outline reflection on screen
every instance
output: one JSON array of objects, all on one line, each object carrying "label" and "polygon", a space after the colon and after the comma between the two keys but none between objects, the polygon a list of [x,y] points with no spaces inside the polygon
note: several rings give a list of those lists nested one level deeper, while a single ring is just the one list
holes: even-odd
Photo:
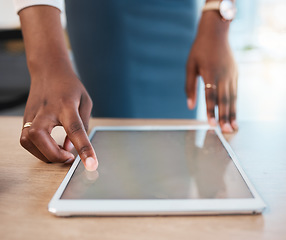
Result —
[{"label": "reflection on screen", "polygon": [[212,130],[173,130],[169,131],[97,131],[94,136],[91,142],[95,149],[99,162],[99,167],[97,172],[87,172],[81,162],[77,167],[61,198],[64,199],[201,199],[224,198],[251,198],[253,197],[248,188],[230,157],[214,131]]}]

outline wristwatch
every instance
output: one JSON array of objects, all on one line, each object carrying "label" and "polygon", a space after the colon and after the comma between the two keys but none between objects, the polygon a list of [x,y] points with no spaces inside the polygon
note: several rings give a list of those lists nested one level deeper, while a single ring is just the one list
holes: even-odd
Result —
[{"label": "wristwatch", "polygon": [[221,0],[219,1],[212,1],[206,2],[202,10],[203,11],[207,11],[211,10],[218,11],[220,14],[223,20],[228,21],[229,21],[233,20],[236,14],[236,8],[234,2],[230,0]]}]

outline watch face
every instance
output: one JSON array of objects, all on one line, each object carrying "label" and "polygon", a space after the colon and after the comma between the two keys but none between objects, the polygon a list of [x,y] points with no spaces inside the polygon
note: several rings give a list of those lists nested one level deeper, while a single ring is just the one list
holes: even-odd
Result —
[{"label": "watch face", "polygon": [[236,12],[235,4],[230,0],[223,0],[220,4],[220,13],[222,17],[226,20],[233,20],[235,16]]}]

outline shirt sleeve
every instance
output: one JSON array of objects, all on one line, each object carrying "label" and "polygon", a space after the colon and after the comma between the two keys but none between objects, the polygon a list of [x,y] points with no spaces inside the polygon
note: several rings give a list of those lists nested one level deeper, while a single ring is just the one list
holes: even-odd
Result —
[{"label": "shirt sleeve", "polygon": [[45,5],[52,6],[57,8],[61,11],[63,11],[63,9],[64,1],[62,0],[13,0],[15,9],[17,13],[21,10],[27,7],[28,7],[36,5]]}]

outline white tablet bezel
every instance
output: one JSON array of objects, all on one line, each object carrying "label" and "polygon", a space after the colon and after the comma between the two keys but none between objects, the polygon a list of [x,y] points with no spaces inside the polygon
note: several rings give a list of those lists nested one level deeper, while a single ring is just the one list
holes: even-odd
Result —
[{"label": "white tablet bezel", "polygon": [[128,131],[137,130],[143,131],[154,130],[186,130],[209,129],[213,129],[219,138],[232,159],[239,172],[246,183],[253,196],[254,197],[250,199],[168,199],[161,200],[156,199],[140,200],[119,200],[115,199],[107,200],[86,200],[60,199],[68,183],[80,161],[80,157],[77,157],[71,167],[58,189],[49,203],[48,208],[50,212],[58,216],[81,216],[86,215],[101,216],[146,215],[211,215],[234,214],[252,214],[261,213],[266,206],[261,198],[249,180],[239,163],[236,156],[227,142],[221,133],[217,128],[213,128],[208,125],[192,125],[188,126],[101,126],[93,128],[89,136],[90,140],[97,130],[124,130]]}]

